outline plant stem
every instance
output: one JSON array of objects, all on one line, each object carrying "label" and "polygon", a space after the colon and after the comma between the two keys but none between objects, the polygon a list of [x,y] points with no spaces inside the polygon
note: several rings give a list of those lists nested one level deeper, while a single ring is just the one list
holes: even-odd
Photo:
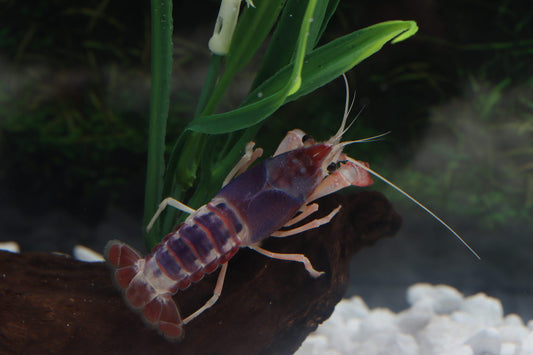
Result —
[{"label": "plant stem", "polygon": [[216,86],[218,78],[219,77],[224,56],[212,55],[206,78],[196,110],[195,114],[195,118],[199,116],[204,109],[209,99],[211,98]]},{"label": "plant stem", "polygon": [[[201,152],[204,142],[205,135],[189,131],[183,131],[175,144],[171,153],[165,176],[164,192],[169,195],[178,190],[182,192],[192,186],[196,177],[196,172],[200,159]],[[211,59],[204,85],[196,108],[194,118],[197,118],[201,113],[207,102],[211,97],[216,86],[221,69],[223,60],[223,56],[213,55]]]},{"label": "plant stem", "polygon": [[[165,163],[164,158],[166,127],[169,107],[170,85],[172,66],[172,54],[173,50],[172,39],[173,26],[172,13],[172,0],[152,0],[151,4],[152,30],[151,69],[152,74],[150,114],[148,144],[147,170],[145,196],[143,226],[147,225],[162,198],[162,186]],[[158,224],[157,223],[149,234],[143,230],[144,239],[147,246],[152,246],[160,241]]]},{"label": "plant stem", "polygon": [[[164,182],[163,193],[167,196],[171,196],[176,199],[180,200],[186,190],[192,187],[197,177],[197,172],[202,154],[207,138],[207,135],[189,131],[184,131],[177,140],[171,152],[164,178]],[[210,99],[215,88],[220,74],[224,56],[212,55],[206,78],[204,84],[195,113],[195,118],[199,116],[204,109],[207,102]],[[170,231],[176,223],[178,214],[177,211],[168,210],[161,216],[161,223],[158,223],[160,233],[164,234]]]}]

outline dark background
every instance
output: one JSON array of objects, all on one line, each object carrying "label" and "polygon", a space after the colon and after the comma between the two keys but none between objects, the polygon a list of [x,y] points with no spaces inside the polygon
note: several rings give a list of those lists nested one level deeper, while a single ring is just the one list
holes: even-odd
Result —
[{"label": "dark background", "polygon": [[[385,240],[355,256],[352,267],[352,283],[347,295],[360,294],[370,306],[387,306],[397,310],[407,307],[404,298],[405,288],[414,282],[447,283],[467,294],[482,292],[503,299],[505,313],[516,312],[526,319],[532,318],[533,214],[533,9],[530,1],[389,1],[343,1],[330,23],[323,42],[385,20],[416,20],[420,29],[415,36],[396,45],[388,45],[347,74],[352,89],[358,93],[353,115],[363,109],[357,122],[346,136],[349,140],[392,131],[384,140],[350,147],[349,156],[369,162],[372,167],[412,194],[453,226],[483,258],[479,262],[436,221],[379,181],[372,188],[384,191],[404,218],[404,229],[392,240]],[[24,251],[57,251],[70,253],[74,244],[83,244],[101,252],[107,240],[117,238],[142,249],[141,232],[149,93],[150,44],[149,1],[41,1],[26,3],[0,0],[0,240],[16,240]],[[174,1],[174,65],[168,134],[168,148],[194,113],[210,56],[207,45],[219,6],[219,1]],[[342,116],[344,96],[342,80],[337,80],[314,93],[281,109],[262,129],[255,141],[271,154],[288,129],[300,128],[322,140],[336,132]],[[223,109],[231,109],[243,98],[253,77],[253,63],[227,95]]]}]

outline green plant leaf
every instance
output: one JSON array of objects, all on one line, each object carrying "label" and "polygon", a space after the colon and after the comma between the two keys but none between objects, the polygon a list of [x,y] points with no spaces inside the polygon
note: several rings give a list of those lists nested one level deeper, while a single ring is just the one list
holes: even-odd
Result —
[{"label": "green plant leaf", "polygon": [[[266,51],[259,70],[252,85],[252,89],[254,89],[286,65],[290,64],[294,56],[298,40],[299,30],[306,8],[303,4],[304,0],[288,0],[284,8]],[[309,34],[308,40],[308,44],[306,52],[310,52],[315,47],[338,3],[338,0],[332,0],[330,1],[320,1],[317,6],[313,15],[313,25]]]},{"label": "green plant leaf", "polygon": [[285,0],[262,0],[257,2],[256,8],[246,8],[238,22],[226,60],[225,75],[232,76],[243,68],[257,51],[266,37],[270,32],[285,4]]},{"label": "green plant leaf", "polygon": [[272,29],[286,0],[257,0],[255,8],[246,8],[240,17],[232,39],[228,53],[226,57],[225,70],[221,76],[218,84],[208,102],[203,113],[212,113],[215,109],[233,78],[249,61],[256,52],[268,34]]},{"label": "green plant leaf", "polygon": [[[417,32],[418,28],[414,21],[387,21],[362,29],[342,37],[316,49],[303,58],[301,54],[303,45],[305,52],[305,43],[300,36],[299,49],[300,56],[297,55],[293,63],[286,66],[252,92],[241,107],[229,112],[199,117],[189,125],[188,129],[193,131],[212,134],[226,133],[249,127],[260,122],[269,116],[285,103],[292,101],[326,84],[378,51],[388,42],[396,43],[408,38]],[[301,72],[297,69],[302,66]]]},{"label": "green plant leaf", "polygon": [[[302,85],[299,90],[288,98],[286,102],[294,101],[300,97],[307,94],[328,83],[332,80],[351,69],[362,61],[380,50],[389,41],[394,44],[404,40],[412,36],[418,31],[418,27],[414,21],[387,21],[360,30],[348,35],[342,37],[318,48],[305,58],[305,65],[302,72]],[[281,77],[286,76],[286,68],[277,74]],[[256,91],[260,93],[262,89],[260,86]],[[252,92],[250,96],[257,95],[256,92]],[[266,87],[265,82],[265,92],[269,92]]]},{"label": "green plant leaf", "polygon": [[[152,3],[151,7],[152,17],[152,49],[151,53],[152,61],[151,69],[152,73],[152,79],[150,101],[150,112],[147,169],[145,195],[143,225],[146,225],[154,213],[161,199],[164,167],[164,146],[169,105],[173,45],[172,40],[173,25],[172,20],[172,0],[162,0]],[[150,233],[143,232],[145,243],[148,247],[157,242],[159,230],[157,225]]]},{"label": "green plant leaf", "polygon": [[[200,117],[192,121],[186,129],[202,133],[229,133],[252,125],[259,122],[271,114],[282,105],[286,97],[298,91],[301,84],[301,73],[308,40],[308,35],[312,22],[312,16],[315,10],[317,0],[310,0],[307,7],[300,27],[297,48],[295,58],[293,65],[288,66],[287,77],[279,90],[260,101],[243,107],[228,113]],[[194,129],[198,127],[207,127],[207,131],[199,129]],[[248,126],[242,126],[241,122],[248,122]],[[261,118],[254,122],[255,117]]]},{"label": "green plant leaf", "polygon": [[303,17],[305,13],[306,7],[302,5],[302,0],[288,0],[283,10],[264,56],[259,70],[252,85],[252,89],[256,87],[267,79],[280,69],[288,64],[292,61],[299,37],[299,30]]},{"label": "green plant leaf", "polygon": [[315,43],[313,43],[313,48],[317,45],[325,30],[329,21],[335,12],[337,8],[340,1],[341,0],[330,0],[328,3],[327,7],[325,10],[322,21],[321,26],[317,34],[315,41]]}]

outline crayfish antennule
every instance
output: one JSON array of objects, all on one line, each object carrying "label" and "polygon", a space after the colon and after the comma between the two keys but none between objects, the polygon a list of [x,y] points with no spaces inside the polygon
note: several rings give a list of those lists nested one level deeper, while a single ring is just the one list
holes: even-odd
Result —
[{"label": "crayfish antennule", "polygon": [[[349,93],[349,84],[345,74],[343,73],[342,75],[344,80],[345,86],[345,105],[344,112],[342,120],[341,125],[335,135],[331,137],[328,141],[328,143],[333,145],[339,143],[345,131],[345,128],[347,120],[351,107]],[[352,103],[353,105],[353,100]]]},{"label": "crayfish antennule", "polygon": [[391,133],[391,131],[387,131],[387,132],[376,135],[371,137],[355,140],[351,141],[347,141],[339,143],[342,147],[344,147],[351,144],[358,143],[363,143],[370,142],[378,140],[383,137]]},{"label": "crayfish antennule", "polygon": [[343,136],[350,128],[355,122],[359,116],[363,110],[360,111],[348,126],[346,126],[347,119],[351,111],[355,101],[355,96],[356,98],[355,91],[353,97],[351,101],[349,95],[349,85],[346,77],[344,73],[343,77],[345,84],[346,97],[345,100],[345,107],[341,125],[335,135],[330,138],[326,143],[333,145],[339,144]]}]

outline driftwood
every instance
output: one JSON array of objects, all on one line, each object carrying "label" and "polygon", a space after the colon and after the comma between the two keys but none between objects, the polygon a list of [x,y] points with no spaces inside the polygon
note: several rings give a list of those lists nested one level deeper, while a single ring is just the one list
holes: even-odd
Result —
[{"label": "driftwood", "polygon": [[[315,268],[327,272],[317,279],[311,278],[300,263],[272,260],[247,249],[241,250],[230,262],[225,285],[218,303],[185,327],[185,338],[180,342],[169,342],[142,322],[139,316],[126,307],[120,294],[112,284],[109,269],[102,263],[83,263],[67,257],[44,253],[13,254],[0,251],[0,354],[43,353],[93,354],[97,353],[134,354],[289,354],[295,352],[305,337],[330,315],[347,288],[350,257],[360,248],[371,245],[382,237],[390,237],[399,229],[401,219],[384,196],[376,192],[360,192],[350,196],[331,196],[320,200],[322,216],[341,202],[343,208],[330,224],[304,234],[287,238],[269,238],[263,245],[266,249],[288,253],[303,253],[308,256]],[[202,304],[211,296],[217,273],[215,272],[175,297],[183,315],[188,315]]]}]

